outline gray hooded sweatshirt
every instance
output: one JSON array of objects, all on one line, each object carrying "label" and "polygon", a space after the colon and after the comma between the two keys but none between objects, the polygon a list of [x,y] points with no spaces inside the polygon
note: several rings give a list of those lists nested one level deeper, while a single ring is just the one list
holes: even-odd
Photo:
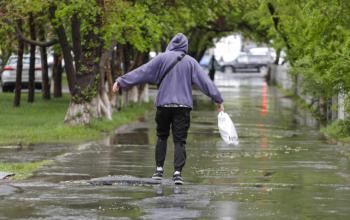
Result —
[{"label": "gray hooded sweatshirt", "polygon": [[[195,59],[188,55],[186,55],[164,78],[159,88],[155,103],[157,107],[169,104],[175,104],[184,105],[193,108],[192,91],[192,83],[201,91],[208,96],[212,98],[215,103],[223,103],[223,99],[220,93],[209,77]],[[148,83],[153,84],[159,84],[160,81],[165,72],[176,60],[182,53],[187,53],[188,49],[188,41],[186,36],[179,32],[170,42],[165,52],[160,54],[147,63],[128,73],[116,79],[120,87],[125,88],[140,84],[144,84]]]}]

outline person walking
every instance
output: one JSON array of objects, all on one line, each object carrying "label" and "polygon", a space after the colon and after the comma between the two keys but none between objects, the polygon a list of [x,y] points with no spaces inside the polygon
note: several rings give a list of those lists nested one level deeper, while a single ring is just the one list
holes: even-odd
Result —
[{"label": "person walking", "polygon": [[214,81],[216,70],[217,62],[214,55],[212,55],[209,63],[209,72],[208,74],[211,80]]},{"label": "person walking", "polygon": [[155,119],[157,126],[157,141],[155,149],[155,159],[156,165],[155,172],[151,178],[161,180],[164,174],[164,165],[167,147],[167,141],[171,127],[175,147],[174,156],[174,167],[173,180],[175,184],[183,184],[183,180],[181,173],[186,161],[186,151],[185,147],[190,123],[190,113],[193,107],[192,92],[192,86],[193,84],[202,92],[213,99],[217,106],[219,112],[224,110],[223,99],[220,93],[208,76],[203,71],[201,67],[196,60],[187,54],[188,48],[188,39],[184,34],[178,33],[172,39],[168,45],[165,52],[158,55],[147,63],[128,73],[117,78],[113,86],[113,92],[117,92],[121,88],[125,88],[140,84],[157,84],[158,90],[155,102],[157,109]]}]

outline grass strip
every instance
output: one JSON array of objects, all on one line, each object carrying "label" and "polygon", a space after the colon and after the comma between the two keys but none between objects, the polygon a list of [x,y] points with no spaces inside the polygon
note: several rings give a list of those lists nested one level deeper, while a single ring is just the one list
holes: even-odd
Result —
[{"label": "grass strip", "polygon": [[27,163],[0,163],[0,171],[15,173],[15,176],[10,178],[13,180],[20,180],[25,179],[31,176],[34,171],[39,169],[45,165],[49,164],[51,162],[48,160],[44,160],[42,161],[33,162]]},{"label": "grass strip", "polygon": [[320,132],[328,139],[337,142],[346,143],[350,143],[350,121],[346,120],[337,120],[329,124],[325,125],[321,118],[320,114],[315,111],[312,107],[301,98],[300,97],[295,95],[292,91],[284,89],[280,86],[277,85],[276,88],[283,94],[287,97],[292,99],[297,106],[312,113],[314,117],[324,125],[325,126],[320,129]]},{"label": "grass strip", "polygon": [[330,139],[342,142],[343,143],[350,143],[350,122],[348,121],[341,120],[337,120],[329,124],[325,127],[321,128],[321,132],[329,139]]},{"label": "grass strip", "polygon": [[42,99],[40,93],[36,93],[36,99],[34,103],[27,103],[27,94],[23,93],[21,105],[18,109],[13,107],[13,94],[5,93],[0,93],[0,145],[12,145],[19,144],[26,145],[40,143],[77,143],[85,141],[95,140],[101,137],[101,132],[109,132],[122,125],[136,120],[144,115],[146,111],[152,109],[152,103],[140,104],[135,104],[123,109],[119,112],[114,112],[112,121],[104,120],[93,120],[89,126],[71,126],[64,124],[63,120],[69,104],[69,95],[65,95],[61,98],[56,98],[46,101]]}]

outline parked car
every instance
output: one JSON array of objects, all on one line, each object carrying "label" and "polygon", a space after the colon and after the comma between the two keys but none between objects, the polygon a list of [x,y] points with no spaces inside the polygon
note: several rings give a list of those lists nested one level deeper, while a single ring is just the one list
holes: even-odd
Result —
[{"label": "parked car", "polygon": [[200,65],[204,68],[208,68],[209,63],[212,55],[208,54],[204,54],[200,61],[199,62]]},{"label": "parked car", "polygon": [[[12,55],[4,67],[1,76],[1,83],[3,92],[11,92],[14,90],[16,81],[16,76],[17,60],[18,60],[17,56],[13,55]],[[24,55],[23,58],[22,82],[22,87],[24,88],[28,87],[29,77],[29,70],[30,56],[28,55]],[[36,56],[35,63],[35,88],[37,89],[41,89],[42,85],[42,75],[41,60],[40,56]],[[50,67],[48,71],[49,77],[50,81],[51,79],[52,73]]]},{"label": "parked car", "polygon": [[273,57],[274,58],[276,57],[276,53],[274,49],[275,48],[263,47],[253,47],[248,50],[248,53],[254,55],[268,55]]},{"label": "parked car", "polygon": [[228,69],[232,71],[232,72],[236,72],[240,70],[253,70],[259,72],[262,67],[266,67],[269,64],[273,62],[273,57],[269,55],[260,55],[244,54],[240,54],[236,59],[231,62],[229,62],[223,63],[221,67],[223,72],[227,71]]}]

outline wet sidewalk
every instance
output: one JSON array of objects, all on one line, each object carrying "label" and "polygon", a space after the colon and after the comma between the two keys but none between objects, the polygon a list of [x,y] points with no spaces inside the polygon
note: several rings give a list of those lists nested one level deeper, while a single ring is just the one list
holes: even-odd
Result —
[{"label": "wet sidewalk", "polygon": [[[329,144],[318,131],[318,124],[308,113],[298,110],[294,104],[275,89],[267,86],[259,74],[226,74],[217,74],[216,82],[225,99],[225,109],[231,116],[235,123],[240,139],[240,145],[236,147],[224,145],[218,134],[216,113],[213,105],[208,98],[196,92],[187,147],[187,163],[183,174],[186,184],[176,188],[170,181],[162,185],[122,181],[112,185],[91,185],[88,180],[111,175],[126,179],[150,177],[154,170],[154,153],[155,133],[154,112],[150,112],[144,119],[137,123],[120,128],[117,132],[101,141],[72,147],[64,146],[52,146],[41,153],[55,155],[55,162],[38,171],[34,177],[28,180],[12,184],[15,189],[8,194],[0,197],[0,219],[233,219],[350,219],[350,167],[349,158],[342,153],[347,147]],[[165,171],[166,178],[172,177],[173,143],[169,142]],[[17,150],[16,154],[9,149],[1,158],[10,160],[9,155],[23,154],[29,161],[32,155],[40,155],[40,151],[36,154],[32,152]]]}]

